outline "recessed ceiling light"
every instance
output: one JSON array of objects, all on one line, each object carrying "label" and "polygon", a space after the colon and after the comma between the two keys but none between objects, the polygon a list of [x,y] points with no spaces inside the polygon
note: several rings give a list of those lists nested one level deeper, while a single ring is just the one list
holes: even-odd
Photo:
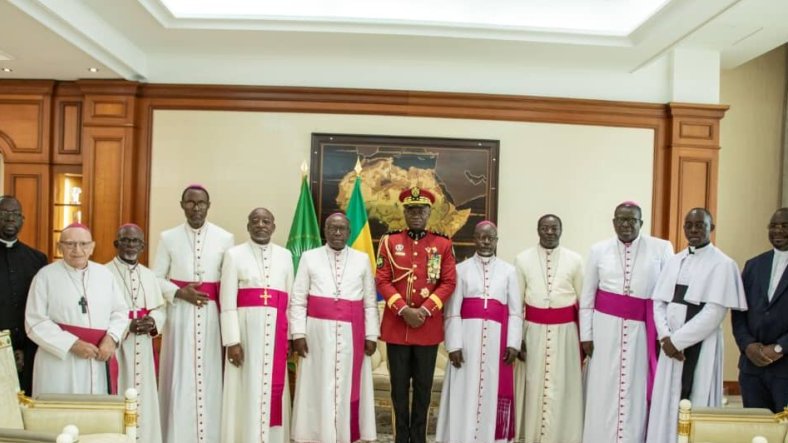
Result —
[{"label": "recessed ceiling light", "polygon": [[98,71],[101,69],[94,67],[90,67],[89,69],[88,67],[88,71],[92,73],[100,72]]},{"label": "recessed ceiling light", "polygon": [[4,72],[9,73],[13,71],[13,69],[12,68],[5,67],[1,68],[1,69],[3,73]]}]

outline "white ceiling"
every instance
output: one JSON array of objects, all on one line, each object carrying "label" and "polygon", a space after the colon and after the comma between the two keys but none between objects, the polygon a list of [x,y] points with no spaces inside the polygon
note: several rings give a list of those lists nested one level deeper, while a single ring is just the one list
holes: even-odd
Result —
[{"label": "white ceiling", "polygon": [[[320,69],[350,62],[355,67],[368,60],[369,71],[407,66],[413,71],[438,66],[459,69],[472,63],[514,70],[524,66],[550,73],[550,69],[599,70],[632,74],[648,68],[675,48],[696,48],[720,52],[722,68],[733,68],[788,41],[788,0],[482,0],[291,0],[286,2],[263,0],[0,0],[0,68],[11,68],[13,72],[0,72],[0,78],[47,78],[65,80],[84,78],[121,78],[161,83],[287,84],[320,86]],[[183,11],[184,3],[204,9]],[[249,13],[239,9],[243,4],[254,7]],[[101,69],[96,74],[88,71],[91,66]]]}]

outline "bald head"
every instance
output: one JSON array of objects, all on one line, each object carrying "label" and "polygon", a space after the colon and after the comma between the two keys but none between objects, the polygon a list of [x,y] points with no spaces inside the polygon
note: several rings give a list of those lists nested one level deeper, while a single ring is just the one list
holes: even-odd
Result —
[{"label": "bald head", "polygon": [[689,245],[697,248],[702,247],[710,243],[710,236],[715,227],[713,221],[711,214],[706,208],[692,208],[685,217],[684,230],[685,236]]},{"label": "bald head", "polygon": [[324,225],[324,234],[329,247],[335,250],[341,250],[346,246],[350,233],[350,228],[349,221],[345,215],[341,213],[334,213],[327,218]]},{"label": "bald head", "polygon": [[144,238],[144,234],[142,230],[138,225],[128,224],[120,227],[117,232],[116,239],[113,243],[116,249],[118,258],[127,263],[131,264],[135,264],[139,261],[139,256],[145,245]]},{"label": "bald head", "polygon": [[86,227],[78,225],[71,225],[62,231],[58,245],[65,262],[70,266],[77,269],[83,269],[88,265],[88,261],[93,252],[95,245],[90,232]]},{"label": "bald head", "polygon": [[264,245],[269,243],[276,228],[274,216],[268,209],[260,207],[252,210],[248,216],[247,230],[250,234],[250,238],[254,243]]}]

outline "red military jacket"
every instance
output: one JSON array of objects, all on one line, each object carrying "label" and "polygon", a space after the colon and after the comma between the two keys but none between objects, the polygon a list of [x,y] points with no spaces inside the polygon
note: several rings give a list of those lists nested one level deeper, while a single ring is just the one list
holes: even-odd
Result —
[{"label": "red military jacket", "polygon": [[[383,236],[380,241],[378,252],[376,281],[377,289],[386,302],[381,328],[381,339],[387,343],[413,345],[436,345],[443,341],[444,333],[442,309],[445,303],[452,294],[456,285],[456,264],[451,241],[447,238],[427,231],[419,232],[405,230]],[[406,306],[424,308],[430,313],[422,326],[414,329],[408,326],[398,314]]]}]

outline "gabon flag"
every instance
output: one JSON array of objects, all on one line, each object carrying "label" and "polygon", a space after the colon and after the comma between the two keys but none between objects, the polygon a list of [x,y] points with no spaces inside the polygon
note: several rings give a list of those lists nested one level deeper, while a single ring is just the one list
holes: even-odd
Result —
[{"label": "gabon flag", "polygon": [[356,174],[356,178],[353,190],[349,200],[346,215],[350,224],[350,234],[347,244],[354,249],[361,251],[368,255],[373,276],[375,275],[376,267],[375,251],[374,251],[367,213],[361,189],[361,178],[360,174],[361,170],[360,160],[357,160],[355,168]]}]

